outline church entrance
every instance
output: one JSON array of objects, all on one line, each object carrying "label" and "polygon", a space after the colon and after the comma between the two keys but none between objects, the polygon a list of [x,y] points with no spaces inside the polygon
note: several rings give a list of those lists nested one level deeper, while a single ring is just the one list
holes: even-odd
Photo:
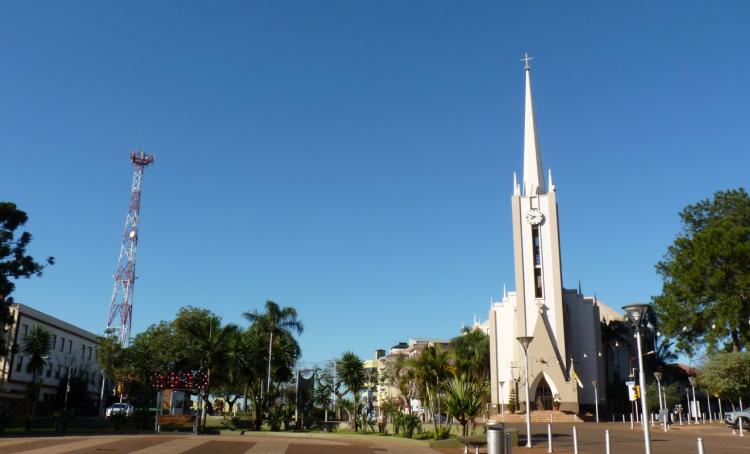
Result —
[{"label": "church entrance", "polygon": [[536,408],[540,410],[552,410],[553,400],[553,395],[551,389],[548,384],[545,377],[542,377],[536,389],[535,399],[534,400]]}]

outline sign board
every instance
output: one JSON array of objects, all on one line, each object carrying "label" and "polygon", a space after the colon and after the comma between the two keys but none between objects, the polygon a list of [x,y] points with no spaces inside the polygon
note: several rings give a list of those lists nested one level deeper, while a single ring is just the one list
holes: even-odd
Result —
[{"label": "sign board", "polygon": [[635,384],[635,381],[627,381],[625,383],[628,389],[628,394],[630,402],[631,401],[636,401],[638,398],[638,393],[637,388]]}]

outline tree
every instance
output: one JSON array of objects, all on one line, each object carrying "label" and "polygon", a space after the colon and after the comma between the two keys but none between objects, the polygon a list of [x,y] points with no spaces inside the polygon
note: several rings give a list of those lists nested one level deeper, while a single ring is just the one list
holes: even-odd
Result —
[{"label": "tree", "polygon": [[468,434],[468,423],[473,422],[475,417],[482,411],[489,397],[489,389],[486,382],[480,383],[462,376],[450,379],[445,386],[445,403],[447,412],[458,420],[462,427],[462,434],[465,438]]},{"label": "tree", "polygon": [[442,413],[441,398],[444,383],[452,376],[449,361],[449,353],[441,351],[439,347],[430,345],[424,348],[421,354],[415,359],[410,362],[413,369],[414,377],[420,391],[420,398],[423,402],[427,401],[432,417],[436,434],[438,432],[438,428],[442,426],[442,419],[438,416]]},{"label": "tree", "polygon": [[663,323],[661,329],[668,335],[677,339],[677,349],[691,353],[694,345],[706,344],[710,353],[724,346],[734,352],[746,349],[750,340],[750,325],[747,320],[750,315],[750,198],[744,189],[740,189],[717,192],[711,200],[707,199],[687,207],[679,214],[684,228],[655,269],[663,278],[662,293],[653,299],[654,307]]},{"label": "tree", "polygon": [[336,367],[338,379],[345,385],[347,389],[352,395],[353,409],[349,419],[353,421],[355,433],[358,429],[357,418],[358,412],[357,407],[359,395],[367,379],[363,361],[357,355],[350,351],[347,351],[337,360]]},{"label": "tree", "polygon": [[455,361],[455,366],[458,375],[463,375],[468,379],[479,383],[490,379],[490,353],[489,336],[479,329],[474,329],[464,328],[461,335],[451,340],[452,350],[452,354]]},{"label": "tree", "polygon": [[23,340],[22,351],[28,359],[26,369],[28,373],[32,373],[32,378],[31,387],[29,390],[29,397],[31,400],[31,407],[30,418],[34,417],[39,391],[39,384],[37,384],[37,377],[41,374],[45,367],[49,358],[49,353],[51,349],[51,333],[40,325],[34,324],[25,336]]},{"label": "tree", "polygon": [[[186,349],[186,355],[192,363],[207,371],[207,382],[203,397],[204,406],[208,403],[212,382],[212,372],[216,370],[216,365],[223,363],[227,353],[227,347],[231,339],[238,330],[237,326],[232,324],[222,326],[220,318],[207,309],[200,309],[192,307],[181,308],[174,322],[176,334],[182,338]],[[204,430],[208,419],[204,410],[202,421]]]},{"label": "tree", "polygon": [[266,390],[269,391],[271,384],[271,374],[273,351],[273,344],[274,336],[287,335],[291,337],[294,330],[299,336],[303,331],[303,325],[297,318],[297,311],[292,307],[287,307],[281,308],[275,301],[268,300],[265,305],[265,313],[260,313],[256,310],[250,312],[246,312],[242,315],[253,324],[257,323],[260,330],[264,332],[269,338],[268,349],[268,361]]},{"label": "tree", "polygon": [[[45,265],[37,263],[32,256],[26,254],[26,249],[32,239],[32,235],[25,231],[16,237],[14,232],[28,221],[28,215],[17,208],[15,204],[8,202],[0,202],[0,326],[10,326],[13,321],[9,307],[14,303],[14,299],[10,296],[16,286],[12,280],[34,276],[41,276],[45,266],[54,264],[54,257],[48,257]],[[0,339],[0,354],[7,353],[6,339],[3,335]]]},{"label": "tree", "polygon": [[750,394],[750,382],[747,377],[750,377],[750,352],[733,352],[731,353],[720,353],[710,356],[698,373],[697,379],[699,386],[710,393],[719,395],[720,397],[730,399],[736,399],[747,398]]}]

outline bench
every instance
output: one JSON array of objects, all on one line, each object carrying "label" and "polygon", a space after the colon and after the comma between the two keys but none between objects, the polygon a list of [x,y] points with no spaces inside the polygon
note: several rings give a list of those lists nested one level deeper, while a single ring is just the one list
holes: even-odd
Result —
[{"label": "bench", "polygon": [[460,443],[464,445],[464,454],[468,454],[468,450],[470,447],[474,449],[475,454],[479,454],[481,448],[487,445],[486,437],[478,436],[474,436],[470,437],[459,437],[458,439]]},{"label": "bench", "polygon": [[159,418],[159,426],[170,426],[189,427],[193,427],[195,423],[196,415],[160,415]]}]

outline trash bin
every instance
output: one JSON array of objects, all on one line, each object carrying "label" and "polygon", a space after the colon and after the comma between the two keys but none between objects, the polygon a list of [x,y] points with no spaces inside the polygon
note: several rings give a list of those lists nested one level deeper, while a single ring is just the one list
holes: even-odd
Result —
[{"label": "trash bin", "polygon": [[487,454],[505,454],[504,443],[505,442],[504,437],[505,432],[503,423],[496,424],[487,425]]}]

